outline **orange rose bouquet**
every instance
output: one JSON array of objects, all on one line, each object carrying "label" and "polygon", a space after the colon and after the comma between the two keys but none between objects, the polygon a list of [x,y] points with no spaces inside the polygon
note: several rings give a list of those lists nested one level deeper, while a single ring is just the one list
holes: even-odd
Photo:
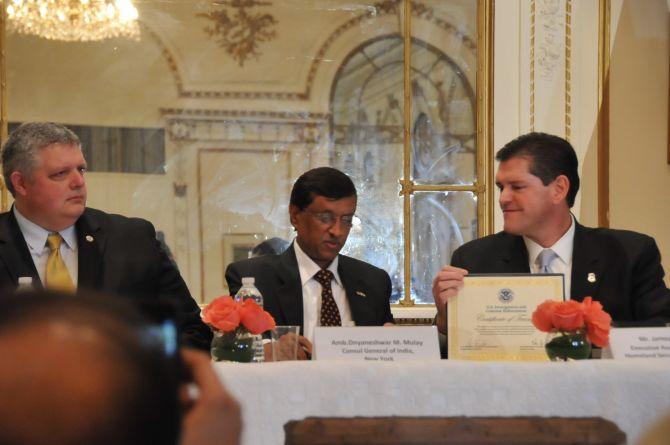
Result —
[{"label": "orange rose bouquet", "polygon": [[254,358],[254,340],[258,340],[258,335],[274,328],[275,324],[273,317],[252,299],[247,299],[242,302],[236,301],[229,295],[217,297],[203,309],[202,316],[203,321],[210,326],[214,333],[211,350],[214,360],[249,362]]},{"label": "orange rose bouquet", "polygon": [[611,323],[611,317],[603,308],[601,304],[590,297],[586,297],[582,302],[571,300],[563,302],[548,300],[540,304],[532,314],[532,322],[538,330],[549,333],[547,342],[545,346],[548,356],[553,360],[560,360],[588,358],[591,351],[591,343],[599,347],[608,346]]}]

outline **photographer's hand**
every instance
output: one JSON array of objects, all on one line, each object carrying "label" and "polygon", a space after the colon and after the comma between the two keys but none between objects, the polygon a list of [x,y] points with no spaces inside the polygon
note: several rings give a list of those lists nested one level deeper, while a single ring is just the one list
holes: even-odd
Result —
[{"label": "photographer's hand", "polygon": [[[194,350],[184,349],[182,353],[183,362],[191,374],[194,383],[197,387],[199,393],[196,398],[191,395],[184,395],[184,414],[182,425],[181,445],[239,445],[242,427],[240,404],[225,390],[212,368],[211,359],[205,354]],[[186,394],[189,390],[184,387]]]}]

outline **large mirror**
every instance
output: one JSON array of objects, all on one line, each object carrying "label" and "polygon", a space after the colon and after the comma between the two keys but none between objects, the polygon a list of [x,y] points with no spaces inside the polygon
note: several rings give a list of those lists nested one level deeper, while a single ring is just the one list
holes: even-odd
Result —
[{"label": "large mirror", "polygon": [[[80,134],[88,163],[89,206],[148,219],[155,225],[196,299],[202,304],[227,291],[223,273],[228,263],[248,256],[251,248],[267,238],[293,239],[286,208],[292,183],[300,173],[314,166],[331,165],[351,175],[360,193],[356,220],[344,252],[386,269],[393,280],[393,302],[433,303],[430,291],[432,276],[458,246],[482,233],[481,219],[485,211],[482,153],[487,149],[478,137],[478,98],[488,86],[478,81],[478,29],[486,20],[483,1],[468,0],[364,1],[336,0],[250,0],[243,1],[135,0],[139,19],[138,38],[113,37],[98,41],[55,41],[15,31],[9,18],[6,40],[6,116],[10,129],[21,122],[43,120],[62,122]],[[405,81],[405,72],[410,72],[409,95]],[[410,44],[409,61],[405,57],[406,44]]]}]

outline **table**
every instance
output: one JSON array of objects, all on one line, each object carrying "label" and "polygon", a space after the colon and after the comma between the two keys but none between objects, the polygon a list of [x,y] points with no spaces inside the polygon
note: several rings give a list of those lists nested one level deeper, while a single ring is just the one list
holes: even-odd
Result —
[{"label": "table", "polygon": [[629,444],[635,444],[645,430],[662,416],[670,413],[670,360],[589,360],[570,362],[479,362],[444,360],[431,362],[382,363],[350,362],[287,362],[256,364],[216,363],[215,368],[222,381],[242,405],[244,424],[243,445],[284,444],[283,425],[290,420],[298,420],[310,416],[352,417],[357,416],[547,416],[578,417],[599,416],[614,422],[627,434]]}]

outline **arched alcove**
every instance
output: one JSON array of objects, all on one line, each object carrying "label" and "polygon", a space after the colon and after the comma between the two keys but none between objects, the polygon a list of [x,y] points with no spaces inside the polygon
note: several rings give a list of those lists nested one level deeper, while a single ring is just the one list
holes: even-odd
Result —
[{"label": "arched alcove", "polygon": [[[401,298],[403,286],[403,258],[405,241],[412,245],[412,296],[419,302],[430,302],[430,283],[437,269],[448,261],[454,248],[476,235],[476,202],[470,192],[418,193],[413,197],[409,220],[403,213],[403,206],[398,194],[404,158],[403,135],[403,41],[398,34],[388,34],[360,43],[344,59],[338,69],[331,89],[330,108],[330,164],[348,173],[355,181],[359,194],[358,216],[360,224],[352,230],[347,252],[387,270],[392,277],[395,302]],[[412,94],[411,120],[412,146],[408,154],[412,165],[412,179],[417,183],[435,185],[472,184],[476,178],[476,96],[464,69],[442,50],[420,39],[413,39],[410,62]],[[411,239],[403,240],[403,225],[412,224]]]}]

